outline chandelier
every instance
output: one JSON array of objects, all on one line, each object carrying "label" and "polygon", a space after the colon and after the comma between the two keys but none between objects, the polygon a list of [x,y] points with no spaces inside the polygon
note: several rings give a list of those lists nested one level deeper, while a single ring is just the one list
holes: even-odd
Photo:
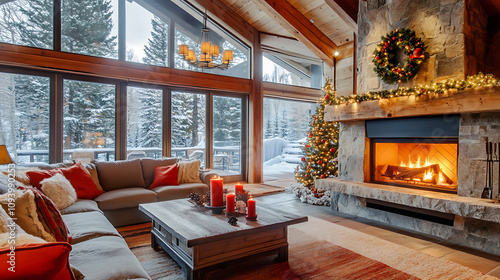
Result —
[{"label": "chandelier", "polygon": [[205,1],[205,11],[203,15],[203,28],[201,29],[201,33],[199,41],[199,45],[201,46],[199,58],[198,59],[193,49],[189,49],[188,45],[179,45],[179,53],[183,58],[185,60],[192,65],[202,69],[206,68],[211,69],[215,68],[224,70],[229,68],[230,63],[233,59],[233,50],[224,50],[222,58],[222,63],[218,64],[214,63],[214,59],[219,58],[219,47],[212,44],[209,35],[210,31],[207,27],[207,18],[206,0]]}]

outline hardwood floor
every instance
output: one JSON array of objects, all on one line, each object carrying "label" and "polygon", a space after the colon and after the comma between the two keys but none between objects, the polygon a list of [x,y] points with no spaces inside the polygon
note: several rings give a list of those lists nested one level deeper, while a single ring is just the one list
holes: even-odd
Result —
[{"label": "hardwood floor", "polygon": [[[323,223],[310,223],[307,225],[308,231],[317,236],[327,235],[324,228],[324,223],[340,226],[387,241],[394,244],[400,245],[431,256],[454,262],[492,276],[500,278],[500,256],[493,255],[464,247],[431,237],[420,234],[386,226],[379,223],[341,213],[331,211],[328,207],[322,206],[318,206],[302,203],[292,194],[280,193],[255,198],[257,201],[257,207],[265,203],[289,212],[306,215]],[[131,248],[141,246],[149,246],[148,232],[150,228],[143,225],[136,225],[134,226],[122,227],[118,229],[124,237]]]}]

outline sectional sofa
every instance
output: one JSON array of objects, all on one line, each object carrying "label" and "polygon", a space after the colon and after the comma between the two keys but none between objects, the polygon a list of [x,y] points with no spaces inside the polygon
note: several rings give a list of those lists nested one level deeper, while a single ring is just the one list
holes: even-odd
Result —
[{"label": "sectional sofa", "polygon": [[[210,178],[215,174],[207,172],[199,174],[200,182],[196,183],[186,183],[175,186],[161,186],[151,190],[147,189],[154,180],[154,170],[156,166],[164,166],[171,165],[177,162],[177,158],[168,158],[166,159],[140,159],[111,162],[97,162],[93,165],[87,165],[93,180],[98,182],[105,192],[93,200],[80,200],[68,207],[60,211],[72,237],[72,248],[69,258],[70,264],[78,269],[85,277],[84,279],[108,280],[117,279],[150,279],[115,227],[140,223],[149,221],[148,217],[138,210],[138,204],[182,198],[187,198],[191,192],[206,193],[209,189],[208,185]],[[50,165],[41,164],[36,167],[43,169],[50,169],[55,167]],[[1,174],[0,181],[6,183],[6,177]],[[5,189],[5,185],[0,187],[0,192]]]}]

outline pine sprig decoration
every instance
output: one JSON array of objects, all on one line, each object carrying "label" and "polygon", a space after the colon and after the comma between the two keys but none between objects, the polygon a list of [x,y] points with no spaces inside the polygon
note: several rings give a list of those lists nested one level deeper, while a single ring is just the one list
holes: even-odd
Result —
[{"label": "pine sprig decoration", "polygon": [[[386,36],[381,36],[381,41],[377,46],[373,54],[373,62],[375,66],[374,70],[380,78],[386,82],[392,84],[397,82],[408,81],[413,78],[420,68],[421,63],[427,59],[429,55],[426,51],[426,47],[421,39],[416,36],[414,30],[402,28],[404,29],[397,29],[388,33]],[[396,62],[397,52],[398,50],[402,50],[407,56],[405,60],[405,64],[401,65]]]},{"label": "pine sprig decoration", "polygon": [[325,84],[323,90],[325,94],[317,103],[316,112],[311,118],[310,129],[307,133],[307,141],[304,146],[303,151],[303,156],[295,174],[295,179],[306,187],[314,191],[314,179],[326,178],[336,176],[338,171],[336,158],[338,151],[338,123],[334,122],[324,122],[324,116],[325,106],[331,104],[332,101],[336,100],[336,93],[329,79]]},{"label": "pine sprig decoration", "polygon": [[500,86],[500,80],[491,74],[486,75],[480,72],[479,74],[467,77],[465,80],[455,79],[449,79],[443,83],[434,83],[430,85],[419,85],[412,87],[403,87],[393,90],[388,90],[364,93],[359,95],[353,95],[349,97],[338,97],[330,101],[329,105],[349,104],[372,100],[386,99],[403,96],[413,96],[417,97],[426,96],[434,96],[448,92],[459,92],[468,89],[483,89]]},{"label": "pine sprig decoration", "polygon": [[210,195],[209,191],[206,195],[196,193],[192,192],[194,193],[189,193],[191,194],[187,197],[189,198],[191,202],[195,203],[196,205],[203,206],[207,204],[210,200]]}]

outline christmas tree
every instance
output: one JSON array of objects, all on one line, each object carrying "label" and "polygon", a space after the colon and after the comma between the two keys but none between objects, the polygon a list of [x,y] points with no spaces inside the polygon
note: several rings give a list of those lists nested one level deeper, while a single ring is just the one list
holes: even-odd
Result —
[{"label": "christmas tree", "polygon": [[307,142],[302,150],[304,155],[301,159],[301,162],[297,169],[295,178],[297,182],[314,191],[314,179],[326,178],[336,176],[338,172],[337,164],[338,142],[339,131],[337,122],[325,122],[324,117],[325,105],[334,105],[336,94],[330,80],[325,83],[323,90],[325,94],[318,102],[315,114],[311,118],[310,129],[307,133]]}]

